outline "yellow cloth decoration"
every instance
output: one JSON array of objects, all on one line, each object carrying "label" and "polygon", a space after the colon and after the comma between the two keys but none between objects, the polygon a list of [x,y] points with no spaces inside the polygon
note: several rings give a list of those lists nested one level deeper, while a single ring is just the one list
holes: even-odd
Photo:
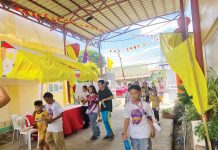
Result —
[{"label": "yellow cloth decoration", "polygon": [[47,51],[50,52],[56,52],[61,51],[61,50],[47,45],[35,42],[29,41],[22,39],[19,38],[14,35],[6,34],[4,34],[0,33],[0,41],[6,41],[11,44],[15,44],[20,46],[23,47],[36,51],[43,52]]},{"label": "yellow cloth decoration", "polygon": [[72,46],[71,45],[67,45],[66,49],[68,56],[74,60],[77,60],[77,57]]},{"label": "yellow cloth decoration", "polygon": [[[171,67],[179,76],[182,80],[186,90],[191,97],[192,94],[193,98],[193,103],[199,114],[203,114],[201,112],[199,100],[202,100],[203,108],[203,112],[206,112],[208,109],[208,94],[206,80],[204,75],[195,57],[194,43],[193,36],[194,35],[190,35],[190,37],[186,40],[183,42],[179,42],[183,40],[181,40],[181,34],[179,33],[168,33],[164,34],[161,34],[161,47],[165,56],[167,61]],[[194,74],[194,70],[196,71],[197,77],[195,78]],[[197,85],[200,90],[198,94],[197,89]],[[191,53],[187,52],[190,50],[192,55],[188,55]],[[201,97],[201,99],[198,98]]]},{"label": "yellow cloth decoration", "polygon": [[20,50],[17,53],[16,59],[14,64],[14,68],[12,70],[7,76],[7,78],[17,79],[28,80],[38,80],[42,82],[51,82],[63,80],[73,80],[74,78],[74,70],[63,64],[59,63],[56,60],[51,54],[41,55],[33,54]]},{"label": "yellow cloth decoration", "polygon": [[113,60],[108,57],[107,60],[108,71],[109,70],[111,70],[113,66],[114,63]]}]

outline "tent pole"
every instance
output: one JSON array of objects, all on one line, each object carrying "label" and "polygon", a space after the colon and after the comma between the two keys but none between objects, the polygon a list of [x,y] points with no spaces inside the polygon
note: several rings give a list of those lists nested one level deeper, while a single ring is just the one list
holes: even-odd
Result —
[{"label": "tent pole", "polygon": [[[67,55],[66,46],[66,28],[64,24],[63,29],[63,35],[64,49],[64,54]],[[67,103],[70,104],[71,102],[70,88],[70,84],[68,80],[67,83]]]}]

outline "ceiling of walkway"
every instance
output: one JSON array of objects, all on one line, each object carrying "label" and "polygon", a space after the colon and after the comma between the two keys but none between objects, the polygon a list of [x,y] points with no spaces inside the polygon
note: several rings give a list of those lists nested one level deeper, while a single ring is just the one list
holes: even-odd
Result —
[{"label": "ceiling of walkway", "polygon": [[[109,33],[114,32],[118,29],[132,25],[138,25],[139,22],[154,18],[161,17],[168,14],[174,13],[179,11],[179,0],[45,0],[1,0],[0,3],[1,3],[0,8],[11,12],[43,25],[49,27],[53,30],[59,29],[61,32],[65,31],[72,36],[83,41],[86,41]],[[59,18],[62,20],[64,19],[72,21],[70,23],[56,22],[41,16],[37,19],[34,18],[26,13],[22,13],[18,12],[16,8],[20,8],[29,11],[42,15],[45,14],[51,18]]]}]

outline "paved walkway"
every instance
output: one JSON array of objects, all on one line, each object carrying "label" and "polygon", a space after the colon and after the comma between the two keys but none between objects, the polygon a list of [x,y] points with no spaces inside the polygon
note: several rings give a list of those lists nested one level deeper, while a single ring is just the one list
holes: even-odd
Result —
[{"label": "paved walkway", "polygon": [[[67,150],[98,150],[102,149],[107,150],[122,150],[124,149],[123,144],[121,140],[122,129],[123,125],[123,107],[120,106],[115,108],[113,113],[112,114],[112,124],[114,131],[115,135],[115,139],[112,141],[106,141],[102,139],[105,134],[104,128],[102,123],[99,123],[101,131],[101,136],[99,140],[93,141],[95,142],[88,140],[91,136],[91,129],[87,129],[79,131],[76,133],[72,135],[65,138],[66,143],[67,147]],[[172,148],[172,133],[173,127],[172,120],[162,119],[161,117],[161,121],[160,121],[162,129],[157,135],[155,139],[153,141],[153,150],[171,150]],[[10,143],[1,147],[0,148],[2,150],[26,150],[26,147],[20,147],[19,149],[18,143]]]}]

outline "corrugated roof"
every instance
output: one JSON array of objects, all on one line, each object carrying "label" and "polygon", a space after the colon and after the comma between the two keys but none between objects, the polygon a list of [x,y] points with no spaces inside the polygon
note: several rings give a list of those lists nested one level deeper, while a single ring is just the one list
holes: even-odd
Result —
[{"label": "corrugated roof", "polygon": [[[47,14],[51,17],[59,17],[66,18],[74,20],[77,24],[72,23],[66,24],[67,32],[75,33],[83,38],[87,39],[92,39],[99,36],[109,32],[114,31],[120,28],[139,22],[156,17],[165,15],[180,11],[179,10],[179,0],[5,0],[1,1],[2,6],[4,6],[0,8],[8,10],[16,6],[34,12],[41,14]],[[59,22],[57,28],[61,28],[64,24]],[[92,15],[93,19],[87,22],[86,19]],[[89,27],[80,26],[79,24],[89,25]],[[94,30],[91,28],[96,28],[101,30]],[[52,24],[52,22],[47,21],[46,23]],[[7,8],[3,7],[7,6]]]}]

